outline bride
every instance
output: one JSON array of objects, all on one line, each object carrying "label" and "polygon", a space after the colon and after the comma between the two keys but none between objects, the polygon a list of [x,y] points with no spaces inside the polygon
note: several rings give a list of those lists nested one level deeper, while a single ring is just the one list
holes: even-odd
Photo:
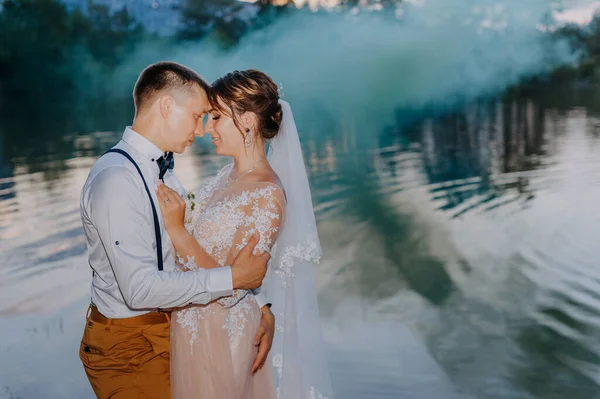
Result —
[{"label": "bride", "polygon": [[[319,319],[312,268],[321,255],[309,185],[297,131],[289,103],[279,100],[277,86],[269,76],[257,70],[233,71],[214,82],[209,97],[211,107],[205,132],[211,135],[217,154],[232,157],[233,161],[197,191],[189,193],[185,203],[176,200],[177,194],[164,186],[159,187],[158,193],[166,227],[177,253],[179,267],[183,271],[197,268],[193,259],[204,251],[213,258],[213,268],[229,264],[251,236],[259,235],[258,251],[270,251],[271,259],[263,285],[255,291],[235,290],[232,296],[219,299],[205,305],[193,305],[173,311],[171,329],[171,381],[173,398],[290,399],[333,399],[321,340]],[[275,335],[266,368],[261,364],[253,364],[258,356],[254,333],[258,328],[262,315],[274,315]],[[269,152],[265,153],[265,142],[269,143]]]}]

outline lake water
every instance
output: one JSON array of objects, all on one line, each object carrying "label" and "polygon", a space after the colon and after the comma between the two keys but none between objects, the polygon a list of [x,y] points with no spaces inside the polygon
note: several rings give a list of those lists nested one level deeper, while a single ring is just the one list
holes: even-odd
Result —
[{"label": "lake water", "polygon": [[[600,95],[581,88],[474,101],[444,113],[401,108],[369,127],[355,125],[334,112],[310,121],[308,111],[297,114],[325,258],[315,270],[333,386],[337,398],[372,398],[591,399],[600,397],[600,211]],[[133,111],[128,99],[104,104],[46,105],[32,115],[29,107],[4,107],[0,128],[0,398],[93,398],[77,356],[88,299],[90,276],[79,212],[79,192],[95,159],[118,140]],[[227,161],[215,156],[208,140],[198,139],[194,147],[176,158],[176,174],[192,189]]]}]

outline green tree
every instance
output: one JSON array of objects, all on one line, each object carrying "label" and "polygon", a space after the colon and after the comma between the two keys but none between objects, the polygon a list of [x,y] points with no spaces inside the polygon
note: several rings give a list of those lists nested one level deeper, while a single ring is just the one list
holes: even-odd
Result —
[{"label": "green tree", "polygon": [[70,24],[69,13],[64,5],[57,0],[5,0],[2,5],[0,16],[0,73],[2,84],[2,89],[17,92],[24,90],[40,91],[48,88],[57,89],[68,85],[68,81],[64,79],[63,69],[66,53],[73,41],[70,30]]},{"label": "green tree", "polygon": [[87,47],[96,61],[101,63],[110,68],[117,66],[125,57],[133,51],[135,47],[144,37],[144,27],[130,15],[126,6],[112,14],[107,6],[90,2],[88,8],[88,24]]},{"label": "green tree", "polygon": [[145,36],[143,27],[131,17],[126,7],[112,13],[108,7],[89,1],[86,13],[79,9],[69,10],[60,0],[4,0],[0,5],[0,92],[26,96],[28,102],[33,97],[43,98],[45,102],[50,97],[62,97],[78,88],[90,88],[91,81],[102,82],[101,73],[112,70],[130,54]]},{"label": "green tree", "polygon": [[244,21],[240,20],[239,15],[245,5],[235,0],[186,0],[180,9],[181,13],[182,28],[179,30],[178,35],[181,39],[188,40],[194,40],[202,38],[214,32],[218,34],[225,33],[225,36],[237,37],[244,28]]},{"label": "green tree", "polygon": [[249,31],[253,29],[259,29],[271,23],[280,16],[281,12],[293,5],[293,0],[261,0],[253,4],[245,3],[235,0],[186,0],[179,9],[181,13],[182,27],[178,32],[178,38],[185,40],[198,40],[210,35],[223,45],[230,46],[235,44]]}]

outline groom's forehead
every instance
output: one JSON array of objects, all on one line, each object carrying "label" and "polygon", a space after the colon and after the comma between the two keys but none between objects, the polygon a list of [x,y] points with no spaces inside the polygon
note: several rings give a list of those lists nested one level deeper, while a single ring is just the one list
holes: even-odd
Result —
[{"label": "groom's forehead", "polygon": [[204,112],[202,113],[207,112],[210,107],[210,104],[208,100],[208,96],[205,90],[199,87],[196,87],[191,94],[192,94],[194,101],[196,107],[200,109],[197,110]]}]

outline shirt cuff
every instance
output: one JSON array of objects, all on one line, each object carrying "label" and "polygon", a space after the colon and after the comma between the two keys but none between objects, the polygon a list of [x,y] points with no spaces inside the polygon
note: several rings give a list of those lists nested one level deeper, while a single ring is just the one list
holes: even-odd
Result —
[{"label": "shirt cuff", "polygon": [[216,299],[221,297],[233,295],[232,271],[230,266],[226,266],[224,267],[218,267],[207,270],[209,274],[208,283],[208,288],[211,295],[212,299]]},{"label": "shirt cuff", "polygon": [[[254,290],[254,292],[255,294],[255,299],[260,309],[267,304],[267,303],[266,299],[264,295],[260,293],[260,288],[256,290]],[[255,291],[259,291],[257,292],[255,292]]]}]

